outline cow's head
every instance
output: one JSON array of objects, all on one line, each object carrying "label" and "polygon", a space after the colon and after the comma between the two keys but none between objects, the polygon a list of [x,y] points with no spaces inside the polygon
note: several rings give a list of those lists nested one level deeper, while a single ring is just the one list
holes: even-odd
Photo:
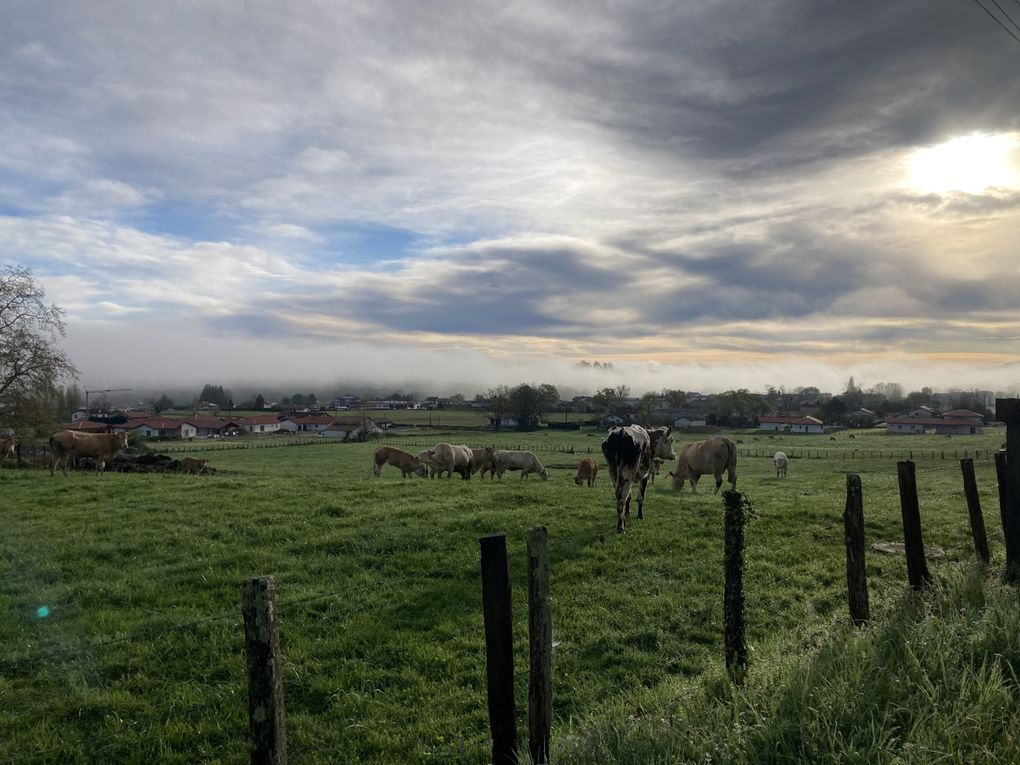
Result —
[{"label": "cow's head", "polygon": [[666,461],[677,459],[673,449],[673,443],[671,433],[671,428],[667,426],[654,428],[649,430],[649,435],[652,441],[652,451],[653,457]]},{"label": "cow's head", "polygon": [[127,432],[122,432],[116,435],[116,440],[120,448],[126,448],[128,445],[128,441],[129,437]]}]

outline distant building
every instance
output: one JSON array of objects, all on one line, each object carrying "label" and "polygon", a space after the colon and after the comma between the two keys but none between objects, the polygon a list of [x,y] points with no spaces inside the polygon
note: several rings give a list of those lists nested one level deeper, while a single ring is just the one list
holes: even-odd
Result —
[{"label": "distant building", "polygon": [[812,416],[785,417],[781,416],[760,416],[759,421],[759,429],[763,431],[780,431],[792,433],[822,433],[824,429],[822,421]]},{"label": "distant building", "polygon": [[939,435],[981,435],[983,431],[983,415],[967,410],[954,410],[939,416],[927,416],[923,410],[932,411],[925,406],[909,413],[886,419],[886,433],[891,434],[922,434],[930,430]]}]

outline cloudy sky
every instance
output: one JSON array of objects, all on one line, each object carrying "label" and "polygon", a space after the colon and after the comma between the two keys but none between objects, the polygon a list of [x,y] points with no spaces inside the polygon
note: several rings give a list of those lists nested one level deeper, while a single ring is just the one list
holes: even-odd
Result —
[{"label": "cloudy sky", "polygon": [[[549,382],[587,387],[628,381],[636,392],[668,386],[701,391],[807,385],[838,391],[851,374],[865,387],[883,381],[999,390],[1020,388],[1020,44],[970,0],[875,2],[428,2],[39,2],[12,0],[0,28],[0,262],[26,264],[67,316],[67,349],[89,388],[172,381],[315,380],[434,381],[436,385]],[[581,359],[613,361],[617,380],[574,370]]]}]

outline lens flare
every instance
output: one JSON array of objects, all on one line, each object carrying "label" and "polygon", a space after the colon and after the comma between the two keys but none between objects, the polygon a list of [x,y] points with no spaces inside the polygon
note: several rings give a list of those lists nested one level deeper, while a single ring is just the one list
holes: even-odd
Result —
[{"label": "lens flare", "polygon": [[36,616],[41,619],[47,618],[50,614],[50,610],[48,606],[43,605],[37,608],[36,612]]}]

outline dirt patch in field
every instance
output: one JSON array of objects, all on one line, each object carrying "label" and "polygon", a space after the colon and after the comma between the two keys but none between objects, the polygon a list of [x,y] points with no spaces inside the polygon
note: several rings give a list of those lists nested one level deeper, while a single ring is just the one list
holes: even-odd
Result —
[{"label": "dirt patch in field", "polygon": [[[901,542],[879,542],[871,545],[871,549],[886,554],[901,555],[905,554],[905,544]],[[944,549],[937,547],[932,547],[925,545],[924,550],[926,558],[938,558],[943,557],[947,554]]]}]

